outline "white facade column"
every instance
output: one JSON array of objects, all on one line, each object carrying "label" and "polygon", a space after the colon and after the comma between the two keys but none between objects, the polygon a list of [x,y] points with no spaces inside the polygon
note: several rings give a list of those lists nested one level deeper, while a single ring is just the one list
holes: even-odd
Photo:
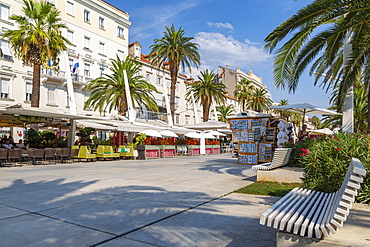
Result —
[{"label": "white facade column", "polygon": [[205,155],[206,153],[205,136],[204,138],[205,132],[203,132],[201,133],[202,137],[200,139],[200,153],[201,155]]},{"label": "white facade column", "polygon": [[75,141],[76,125],[76,120],[70,119],[70,124],[68,134],[68,140],[67,138],[68,142],[67,145],[68,147],[72,147],[73,146]]},{"label": "white facade column", "polygon": [[198,124],[199,122],[199,118],[196,105],[195,99],[192,91],[191,90],[191,95],[193,107],[194,117],[195,124]]},{"label": "white facade column", "polygon": [[[343,105],[342,126],[342,131],[345,132],[350,133],[354,133],[354,100],[353,83],[352,85],[348,90],[345,97]],[[352,51],[352,46],[350,42],[351,42],[352,38],[352,32],[348,32],[345,39],[344,50],[344,56],[343,67],[344,67]]]},{"label": "white facade column", "polygon": [[128,115],[129,121],[133,122],[131,123],[135,122],[135,118],[136,118],[134,110],[133,111],[132,100],[131,95],[129,87],[128,79],[126,70],[123,70],[124,76],[125,89],[127,102],[128,110]]},{"label": "white facade column", "polygon": [[76,115],[77,113],[77,108],[76,104],[75,97],[72,80],[71,73],[69,70],[69,61],[68,52],[66,51],[64,51],[65,67],[65,71],[67,87],[68,97],[68,101],[70,109],[70,114],[72,115]]},{"label": "white facade column", "polygon": [[163,91],[165,99],[165,102],[167,114],[168,122],[169,126],[173,127],[173,121],[171,112],[170,108],[170,104],[167,91],[167,83],[165,82],[163,82],[163,86],[164,90]]}]

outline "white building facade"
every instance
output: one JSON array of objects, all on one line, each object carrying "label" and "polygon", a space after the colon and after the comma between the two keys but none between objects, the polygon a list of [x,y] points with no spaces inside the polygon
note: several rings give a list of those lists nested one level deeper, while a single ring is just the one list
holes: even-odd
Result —
[{"label": "white building facade", "polygon": [[[51,68],[43,68],[41,74],[40,101],[40,107],[54,107],[59,108],[61,112],[69,113],[69,105],[66,74],[70,72],[76,61],[80,62],[77,72],[72,75],[75,100],[78,114],[88,115],[99,114],[83,110],[85,101],[89,98],[89,92],[84,89],[88,82],[100,76],[110,65],[109,59],[118,56],[124,58],[128,53],[128,38],[130,25],[129,16],[126,12],[122,11],[102,0],[84,0],[80,1],[70,0],[49,0],[60,12],[61,19],[68,26],[63,31],[63,35],[71,41],[73,45],[68,45],[67,56],[61,53],[58,73]],[[19,104],[30,106],[32,90],[32,80],[33,70],[32,66],[26,66],[19,60],[14,57],[8,40],[1,39],[0,66],[0,106]],[[8,30],[17,29],[17,24],[8,18],[12,15],[22,15],[23,2],[16,0],[0,0],[0,35]]]}]

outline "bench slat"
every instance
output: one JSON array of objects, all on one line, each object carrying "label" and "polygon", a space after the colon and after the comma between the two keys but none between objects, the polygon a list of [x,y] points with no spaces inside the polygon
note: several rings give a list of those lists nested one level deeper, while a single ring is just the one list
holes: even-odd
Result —
[{"label": "bench slat", "polygon": [[[343,179],[342,184],[338,191],[331,193],[327,193],[299,188],[295,188],[273,205],[260,216],[260,224],[271,226],[282,231],[285,231],[310,238],[320,238],[329,236],[329,233],[335,234],[337,229],[343,227],[343,223],[346,221],[358,190],[362,183],[366,174],[366,170],[358,159],[353,158]],[[275,159],[285,162],[288,160],[278,157]],[[272,167],[271,165],[265,167]]]}]

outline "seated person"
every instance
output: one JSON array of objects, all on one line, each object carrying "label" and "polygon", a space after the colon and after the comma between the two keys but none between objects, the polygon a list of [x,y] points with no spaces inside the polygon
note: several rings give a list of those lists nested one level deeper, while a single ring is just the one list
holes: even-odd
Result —
[{"label": "seated person", "polygon": [[3,144],[3,147],[9,150],[9,149],[13,149],[14,148],[12,144],[11,144],[9,139],[8,138],[5,142],[5,144]]},{"label": "seated person", "polygon": [[24,143],[23,143],[22,139],[20,139],[18,144],[14,145],[18,148],[20,148],[24,149],[25,147]]},{"label": "seated person", "polygon": [[300,131],[298,136],[299,140],[300,141],[305,139],[308,138],[309,134],[309,132],[307,130],[307,125],[303,125],[302,130]]}]

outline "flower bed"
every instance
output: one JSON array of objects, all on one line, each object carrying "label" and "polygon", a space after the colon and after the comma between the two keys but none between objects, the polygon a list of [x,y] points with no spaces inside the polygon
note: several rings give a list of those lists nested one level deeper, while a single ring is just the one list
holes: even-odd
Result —
[{"label": "flower bed", "polygon": [[189,145],[187,146],[188,150],[188,155],[192,156],[199,155],[200,155],[200,146],[198,145]]},{"label": "flower bed", "polygon": [[173,145],[159,145],[160,153],[161,157],[165,158],[168,157],[175,157],[176,154],[175,150],[175,146]]}]

